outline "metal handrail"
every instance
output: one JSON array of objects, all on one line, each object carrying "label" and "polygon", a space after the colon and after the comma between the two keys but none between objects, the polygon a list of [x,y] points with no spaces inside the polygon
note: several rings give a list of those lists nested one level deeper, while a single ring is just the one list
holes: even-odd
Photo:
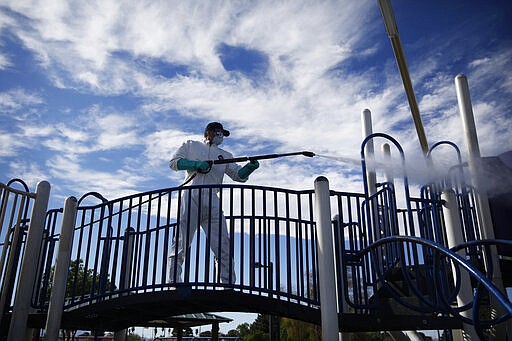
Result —
[{"label": "metal handrail", "polygon": [[[225,185],[190,186],[183,188],[172,188],[136,194],[90,206],[78,207],[73,248],[70,286],[66,308],[127,293],[167,290],[183,284],[168,281],[165,268],[173,235],[180,220],[179,213],[182,196],[193,191],[203,191],[210,201],[218,190],[223,198],[222,207],[232,237],[230,252],[236,257],[235,263],[238,280],[231,284],[220,283],[213,255],[207,247],[206,231],[195,233],[185,270],[185,282],[197,288],[215,288],[226,287],[306,305],[318,305],[315,228],[312,206],[313,191],[297,191],[257,186]],[[130,234],[134,241],[132,266],[129,286],[121,285],[121,275],[126,258],[124,230],[131,227],[135,230]],[[47,247],[48,252],[55,250],[58,230],[48,234],[47,240],[52,246]],[[47,290],[50,276],[42,274],[39,286],[41,292]],[[255,263],[274,264],[271,274],[268,270],[255,267]],[[47,303],[45,295],[40,295],[36,305],[42,310]],[[48,260],[44,272],[51,271]],[[51,256],[46,254],[45,259],[51,260]]]},{"label": "metal handrail", "polygon": [[[440,260],[444,257],[457,264],[458,268],[463,268],[489,293],[495,298],[505,311],[502,315],[492,320],[486,321],[480,321],[479,317],[478,304],[473,304],[473,319],[471,320],[456,314],[456,310],[451,307],[452,299],[445,299],[438,302],[432,302],[432,307],[436,309],[430,312],[439,313],[445,313],[455,315],[466,322],[474,325],[476,330],[479,335],[483,335],[483,329],[495,324],[500,323],[512,317],[512,303],[491,281],[488,277],[493,274],[483,274],[459,255],[455,251],[474,245],[492,245],[501,244],[512,245],[512,241],[502,240],[488,240],[469,242],[453,248],[449,249],[438,243],[422,238],[410,236],[389,236],[376,241],[360,252],[352,257],[362,259],[369,256],[371,263],[375,262],[375,258],[374,251],[380,247],[389,244],[395,244],[410,243],[427,247],[435,251]],[[414,309],[413,307],[390,292],[391,295],[395,296],[398,302],[409,308]],[[385,284],[386,280],[384,273],[378,273],[379,281]],[[473,302],[478,302],[478,297],[481,293],[481,289],[475,291],[475,297]],[[433,273],[438,275],[444,273],[437,271],[437,267],[433,267]],[[437,282],[438,278],[434,277],[432,282]],[[440,292],[442,298],[446,293]],[[384,285],[383,288],[390,288]],[[379,269],[376,265],[374,269]],[[417,311],[424,312],[419,309]],[[413,285],[413,283],[407,283]]]}]

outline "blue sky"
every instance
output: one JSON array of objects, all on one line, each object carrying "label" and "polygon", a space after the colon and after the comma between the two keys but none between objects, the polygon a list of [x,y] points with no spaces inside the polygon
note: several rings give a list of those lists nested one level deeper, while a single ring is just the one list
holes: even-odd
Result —
[{"label": "blue sky", "polygon": [[[33,189],[39,180],[48,180],[52,186],[52,207],[62,206],[64,198],[71,195],[78,197],[89,191],[96,191],[111,199],[133,193],[180,185],[184,175],[171,171],[166,164],[176,148],[187,139],[200,139],[205,125],[210,121],[221,121],[232,133],[222,146],[237,156],[309,150],[318,154],[358,158],[361,141],[361,111],[366,108],[372,110],[374,131],[390,134],[403,144],[408,160],[421,160],[420,148],[392,50],[376,0],[360,1],[117,1],[0,0],[0,182],[20,177]],[[455,76],[462,72],[468,77],[482,154],[489,157],[512,149],[512,3],[507,0],[451,0],[417,1],[393,0],[393,6],[401,39],[429,144],[445,139],[455,142],[465,151],[454,83]],[[351,165],[320,158],[292,157],[263,161],[248,183],[296,189],[311,189],[316,176],[326,175],[335,190],[362,192],[360,170]]]}]

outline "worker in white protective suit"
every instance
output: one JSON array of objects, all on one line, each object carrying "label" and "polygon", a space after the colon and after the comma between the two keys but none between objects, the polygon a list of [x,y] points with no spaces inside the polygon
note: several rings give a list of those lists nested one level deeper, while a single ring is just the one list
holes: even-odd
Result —
[{"label": "worker in white protective suit", "polygon": [[[200,189],[186,190],[182,196],[177,228],[174,235],[169,258],[168,266],[169,282],[182,282],[182,268],[186,251],[190,246],[199,225],[202,227],[209,241],[210,246],[216,258],[221,282],[226,284],[235,283],[236,278],[234,268],[234,263],[230,255],[230,244],[226,221],[220,206],[220,200],[218,196],[219,188],[204,188]],[[230,132],[217,122],[210,122],[204,132],[205,142],[188,140],[176,151],[169,163],[170,168],[176,171],[187,170],[187,183],[192,177],[191,185],[203,185],[222,184],[225,173],[234,181],[245,182],[251,173],[260,166],[257,160],[251,161],[242,167],[236,163],[212,164],[205,161],[209,160],[228,159],[233,158],[232,154],[219,147],[225,137],[229,136]]]}]

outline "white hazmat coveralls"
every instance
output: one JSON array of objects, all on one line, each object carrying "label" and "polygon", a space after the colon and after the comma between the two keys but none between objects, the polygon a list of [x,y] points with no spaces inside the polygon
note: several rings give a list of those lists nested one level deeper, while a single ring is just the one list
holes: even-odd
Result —
[{"label": "white hazmat coveralls", "polygon": [[[218,196],[219,188],[185,190],[181,200],[180,214],[178,224],[178,231],[175,231],[169,257],[168,270],[170,282],[180,282],[185,253],[192,241],[199,225],[202,227],[209,241],[211,248],[219,263],[220,277],[222,283],[235,283],[234,263],[231,267],[231,282],[229,267],[230,259],[229,250],[230,246],[226,220],[220,208],[220,200]],[[203,142],[187,140],[175,153],[169,163],[171,169],[178,171],[177,163],[182,158],[194,161],[201,161],[233,158],[232,154],[207,141]],[[213,165],[208,173],[197,173],[190,185],[201,185],[222,184],[224,173],[235,181],[244,182],[248,179],[242,179],[237,173],[242,167],[234,163]],[[187,175],[190,176],[195,172],[187,171]],[[219,250],[219,236],[220,238],[220,253]]]}]

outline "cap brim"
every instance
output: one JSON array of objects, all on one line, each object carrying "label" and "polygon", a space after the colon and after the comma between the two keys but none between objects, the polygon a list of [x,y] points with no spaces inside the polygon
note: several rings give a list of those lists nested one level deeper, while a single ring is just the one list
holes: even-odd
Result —
[{"label": "cap brim", "polygon": [[223,135],[226,137],[230,136],[230,132],[227,130],[223,129]]}]

